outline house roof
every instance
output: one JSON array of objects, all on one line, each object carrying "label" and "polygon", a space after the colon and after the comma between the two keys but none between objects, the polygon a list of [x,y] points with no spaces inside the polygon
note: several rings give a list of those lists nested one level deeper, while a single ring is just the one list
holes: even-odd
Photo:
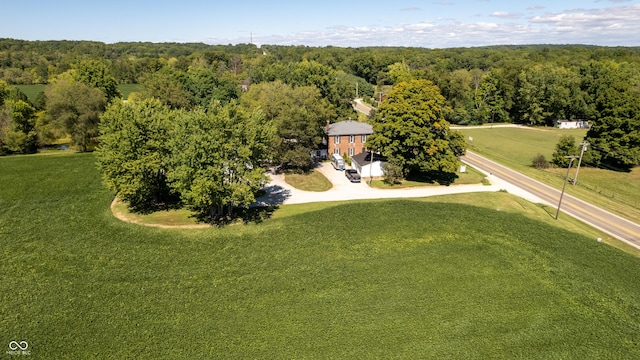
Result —
[{"label": "house roof", "polygon": [[329,125],[329,129],[326,131],[327,135],[332,136],[339,135],[337,136],[346,135],[368,135],[373,134],[373,130],[371,125],[365,123],[352,120],[347,120],[345,121],[337,122]]},{"label": "house roof", "polygon": [[[361,166],[368,165],[371,161],[371,153],[372,152],[368,151],[353,156],[351,157],[352,161],[354,161]],[[386,158],[379,154],[374,154],[373,158],[374,162],[382,161],[381,162],[387,161],[386,160]]]}]

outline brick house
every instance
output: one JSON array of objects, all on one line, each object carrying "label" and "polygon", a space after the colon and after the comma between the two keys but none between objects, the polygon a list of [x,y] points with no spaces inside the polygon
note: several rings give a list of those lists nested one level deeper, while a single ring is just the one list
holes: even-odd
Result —
[{"label": "brick house", "polygon": [[334,154],[343,155],[345,154],[349,157],[360,154],[366,151],[365,143],[368,136],[374,133],[371,125],[349,119],[349,120],[338,122],[332,124],[328,123],[325,130],[326,135],[327,151],[328,156]]}]

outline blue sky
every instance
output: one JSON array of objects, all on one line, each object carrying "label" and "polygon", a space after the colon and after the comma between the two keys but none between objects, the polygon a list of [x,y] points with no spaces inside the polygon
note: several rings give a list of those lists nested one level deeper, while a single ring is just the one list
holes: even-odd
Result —
[{"label": "blue sky", "polygon": [[3,1],[0,17],[0,37],[30,40],[93,40],[111,43],[124,41],[179,42],[202,42],[210,44],[232,44],[243,43],[291,45],[360,47],[365,46],[413,46],[431,48],[463,47],[508,44],[587,44],[611,46],[640,46],[640,0],[510,0],[437,0],[429,1],[407,0],[352,0],[295,1],[283,0],[262,1],[250,0],[200,1],[196,0],[162,1],[89,1],[23,0],[18,1]]}]

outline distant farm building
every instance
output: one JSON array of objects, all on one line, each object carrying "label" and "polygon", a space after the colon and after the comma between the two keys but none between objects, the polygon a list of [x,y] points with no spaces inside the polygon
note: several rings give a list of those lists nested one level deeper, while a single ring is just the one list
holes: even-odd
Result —
[{"label": "distant farm building", "polygon": [[556,122],[556,126],[560,129],[586,129],[590,128],[590,126],[589,121],[585,120],[557,120]]}]

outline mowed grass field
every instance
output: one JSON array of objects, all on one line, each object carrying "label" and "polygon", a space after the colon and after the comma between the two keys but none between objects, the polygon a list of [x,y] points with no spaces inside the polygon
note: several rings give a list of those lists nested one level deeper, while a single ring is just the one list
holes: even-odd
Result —
[{"label": "mowed grass field", "polygon": [[527,358],[576,358],[631,359],[640,357],[640,259],[595,240],[595,236],[561,229],[559,225],[577,226],[574,220],[553,221],[543,208],[504,193],[464,195],[420,200],[364,201],[283,206],[269,220],[256,224],[185,230],[151,228],[119,221],[108,210],[114,196],[101,185],[92,154],[0,157],[0,344],[27,340],[33,358],[61,359],[326,358]]},{"label": "mowed grass field", "polygon": [[[14,85],[23,92],[32,103],[34,102],[39,94],[45,90],[46,85],[42,84],[36,84],[34,85]],[[118,89],[122,95],[123,99],[127,99],[130,93],[138,91],[142,88],[142,84],[118,84]]]},{"label": "mowed grass field", "polygon": [[[532,158],[539,153],[543,155],[550,161],[556,145],[562,135],[572,135],[579,144],[586,134],[586,130],[575,130],[551,128],[504,128],[496,127],[480,129],[467,129],[461,130],[467,140],[469,149],[536,179],[560,189],[563,184],[566,173],[566,168],[552,168],[545,170],[539,170],[532,167]],[[619,172],[582,166],[579,171],[577,185],[567,185],[567,193],[578,197],[636,222],[640,222],[640,168],[636,168],[631,173]],[[575,168],[570,171],[570,179],[575,176]],[[470,135],[474,140],[468,141]]]}]

